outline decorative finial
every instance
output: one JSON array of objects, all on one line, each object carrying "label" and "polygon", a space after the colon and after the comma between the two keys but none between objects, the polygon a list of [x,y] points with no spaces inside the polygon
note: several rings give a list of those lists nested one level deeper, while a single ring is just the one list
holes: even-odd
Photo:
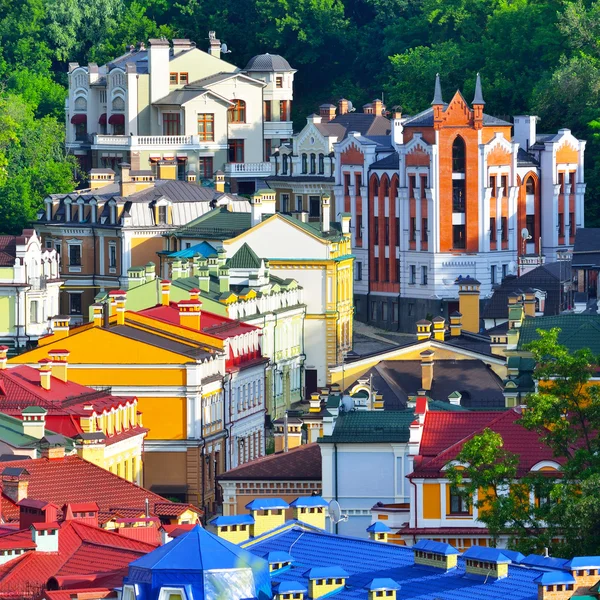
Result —
[{"label": "decorative finial", "polygon": [[444,104],[442,96],[441,86],[440,82],[439,73],[436,73],[435,86],[434,93],[434,97],[431,105],[442,105]]},{"label": "decorative finial", "polygon": [[483,98],[481,83],[480,75],[478,72],[476,78],[475,92],[472,104],[475,105],[485,105],[485,102]]}]

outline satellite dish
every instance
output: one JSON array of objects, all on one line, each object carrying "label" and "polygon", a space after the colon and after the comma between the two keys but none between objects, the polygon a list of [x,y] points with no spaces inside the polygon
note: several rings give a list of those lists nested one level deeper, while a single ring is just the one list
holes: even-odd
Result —
[{"label": "satellite dish", "polygon": [[523,240],[527,240],[532,238],[531,237],[527,228],[523,228],[521,231],[521,236]]},{"label": "satellite dish", "polygon": [[328,515],[334,525],[342,521],[348,520],[348,515],[342,515],[340,504],[336,500],[332,500],[329,504],[328,509]]},{"label": "satellite dish", "polygon": [[356,110],[353,105],[353,104],[349,99],[347,102],[348,110],[348,112],[354,112]]},{"label": "satellite dish", "polygon": [[226,54],[231,52],[228,48],[226,43],[223,42],[221,45],[221,53]]}]

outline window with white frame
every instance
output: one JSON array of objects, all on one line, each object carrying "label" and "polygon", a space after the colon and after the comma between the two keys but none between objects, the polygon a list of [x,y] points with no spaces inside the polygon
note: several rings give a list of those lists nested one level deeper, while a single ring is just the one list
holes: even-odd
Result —
[{"label": "window with white frame", "polygon": [[81,243],[69,243],[68,247],[69,251],[69,266],[81,266],[81,250],[82,248]]},{"label": "window with white frame", "polygon": [[109,267],[112,268],[116,268],[117,264],[117,252],[116,243],[111,242],[108,247],[109,251]]},{"label": "window with white frame", "polygon": [[416,265],[410,265],[409,270],[409,284],[414,285],[416,282]]}]

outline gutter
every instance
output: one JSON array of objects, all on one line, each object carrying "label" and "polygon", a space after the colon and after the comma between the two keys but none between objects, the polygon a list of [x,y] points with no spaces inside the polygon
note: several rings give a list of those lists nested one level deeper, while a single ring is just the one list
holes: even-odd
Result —
[{"label": "gutter", "polygon": [[[336,503],[338,500],[338,458],[337,443],[334,443],[334,466],[335,474],[334,478],[335,484],[335,497]],[[337,521],[335,524],[335,533],[338,534],[339,527]]]}]

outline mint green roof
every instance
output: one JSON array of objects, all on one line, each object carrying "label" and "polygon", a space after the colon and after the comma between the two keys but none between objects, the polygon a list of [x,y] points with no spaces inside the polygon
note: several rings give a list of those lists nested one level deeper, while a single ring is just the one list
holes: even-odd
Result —
[{"label": "mint green roof", "polygon": [[524,350],[525,345],[539,338],[538,329],[547,330],[554,328],[562,329],[558,337],[558,342],[572,352],[581,349],[589,348],[596,355],[600,354],[600,315],[565,314],[554,316],[525,318],[521,326],[517,350]]},{"label": "mint green roof", "polygon": [[[34,448],[40,446],[40,439],[23,433],[24,423],[19,419],[0,412],[0,441],[4,442],[14,448]],[[65,437],[66,445],[66,450],[69,451],[73,448],[74,443],[72,439]],[[46,429],[44,433],[45,436],[60,435]],[[33,409],[38,407],[29,407]]]},{"label": "mint green roof", "polygon": [[44,408],[40,406],[29,406],[22,411],[23,414],[47,414],[48,411]]},{"label": "mint green roof", "polygon": [[412,408],[401,411],[354,411],[346,413],[341,413],[337,420],[333,433],[319,439],[319,443],[362,443],[409,442],[409,427],[415,417]]},{"label": "mint green roof", "polygon": [[228,265],[230,269],[256,269],[261,268],[262,261],[247,243],[244,243],[229,261]]},{"label": "mint green roof", "polygon": [[168,234],[170,236],[174,235],[177,237],[193,237],[222,240],[234,237],[242,233],[251,227],[251,214],[242,212],[231,212],[223,207],[208,212],[175,231]]}]

